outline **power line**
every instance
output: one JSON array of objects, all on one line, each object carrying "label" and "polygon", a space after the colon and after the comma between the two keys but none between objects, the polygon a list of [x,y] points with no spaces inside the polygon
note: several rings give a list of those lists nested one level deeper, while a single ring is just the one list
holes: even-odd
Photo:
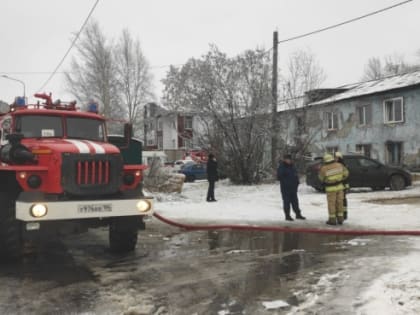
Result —
[{"label": "power line", "polygon": [[88,15],[84,21],[78,32],[72,42],[70,46],[58,64],[54,70],[45,82],[39,89],[38,92],[43,90],[57,72],[58,70],[61,66],[75,44],[81,34],[89,19],[93,13],[96,7],[100,0],[96,0]]},{"label": "power line", "polygon": [[[0,71],[0,75],[43,75],[54,74],[58,74],[73,73],[70,71],[7,71]],[[168,68],[172,66],[177,67],[184,65],[185,64],[167,64],[163,65],[154,65],[150,66],[150,69],[157,69]]]},{"label": "power line", "polygon": [[[309,32],[298,35],[278,41],[278,45],[279,44],[310,36],[319,33],[345,25],[392,9],[406,4],[415,0],[407,0],[375,11],[350,19],[346,20],[342,22],[325,27]],[[66,72],[58,72],[58,68],[59,69],[78,39],[82,31],[96,7],[99,1],[100,0],[96,0],[96,1],[89,13],[87,17],[76,36],[72,42],[69,48],[53,72],[42,71],[26,72],[0,72],[2,74],[17,75],[37,75],[50,74],[50,76],[42,86],[39,91],[43,90],[55,74],[63,74]],[[150,66],[151,69],[167,68],[171,66],[179,67],[185,64],[168,64],[166,65],[160,65]],[[265,51],[264,54],[268,53],[274,48],[272,47]]]},{"label": "power line", "polygon": [[[368,13],[354,18],[343,21],[339,23],[335,24],[312,31],[291,37],[283,39],[278,41],[278,44],[280,44],[299,39],[320,33],[329,30],[340,27],[344,25],[352,23],[366,18],[395,8],[406,4],[415,0],[405,0],[407,1],[400,2],[396,4]],[[272,47],[264,53],[268,53],[274,48]]]},{"label": "power line", "polygon": [[363,15],[335,24],[322,28],[309,32],[288,38],[281,40],[278,41],[278,45],[279,44],[309,36],[322,32],[335,28],[351,23],[355,22],[362,19],[387,11],[392,9],[406,4],[413,1],[414,0],[408,0],[383,8]]}]

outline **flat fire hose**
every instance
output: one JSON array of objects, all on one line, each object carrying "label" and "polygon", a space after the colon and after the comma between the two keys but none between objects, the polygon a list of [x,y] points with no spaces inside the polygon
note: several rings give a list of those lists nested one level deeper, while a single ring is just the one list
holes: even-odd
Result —
[{"label": "flat fire hose", "polygon": [[183,229],[187,231],[198,231],[221,230],[257,231],[276,232],[306,233],[317,234],[346,235],[360,236],[373,235],[398,236],[420,236],[420,230],[371,230],[349,229],[327,228],[313,228],[297,227],[275,226],[242,225],[228,224],[205,225],[195,224],[187,224],[174,221],[170,219],[166,218],[155,212],[154,217],[163,222],[169,225]]}]

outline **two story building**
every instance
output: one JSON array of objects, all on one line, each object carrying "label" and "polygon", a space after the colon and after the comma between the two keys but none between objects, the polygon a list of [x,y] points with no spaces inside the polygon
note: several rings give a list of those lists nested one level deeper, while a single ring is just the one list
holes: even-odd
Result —
[{"label": "two story building", "polygon": [[175,110],[169,109],[161,105],[154,103],[147,103],[144,109],[144,136],[145,150],[157,150],[164,151],[167,155],[169,161],[174,161],[182,158],[183,155],[189,151],[200,147],[200,137],[202,134],[203,126],[198,115],[192,111],[184,110]]},{"label": "two story building", "polygon": [[322,89],[307,92],[305,100],[296,108],[291,108],[278,112],[279,120],[286,131],[280,136],[291,145],[299,145],[306,143],[308,152],[314,155],[321,155],[325,152],[361,153],[387,164],[400,165],[405,165],[413,169],[420,168],[420,71],[409,73],[372,81],[348,85],[333,89]]}]

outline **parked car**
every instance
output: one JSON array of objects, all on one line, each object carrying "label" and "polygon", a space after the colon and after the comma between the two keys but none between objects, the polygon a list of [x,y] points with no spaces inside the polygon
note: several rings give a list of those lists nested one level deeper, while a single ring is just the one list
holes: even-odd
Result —
[{"label": "parked car", "polygon": [[188,159],[184,160],[178,160],[174,162],[174,170],[178,172],[180,170],[187,164],[194,164],[195,162],[191,159]]},{"label": "parked car", "polygon": [[[411,174],[403,168],[390,166],[385,165],[373,159],[360,155],[344,155],[344,161],[346,164],[350,174],[348,180],[351,187],[369,187],[375,190],[383,190],[387,187],[389,187],[393,190],[401,190],[412,184]],[[309,164],[306,170],[306,183],[319,191],[323,191],[324,188],[318,177],[318,173],[322,165],[322,158],[318,158]]]},{"label": "parked car", "polygon": [[193,182],[198,179],[207,179],[207,175],[206,164],[198,163],[191,162],[184,165],[178,172],[184,174],[186,177],[185,181],[188,182]]}]

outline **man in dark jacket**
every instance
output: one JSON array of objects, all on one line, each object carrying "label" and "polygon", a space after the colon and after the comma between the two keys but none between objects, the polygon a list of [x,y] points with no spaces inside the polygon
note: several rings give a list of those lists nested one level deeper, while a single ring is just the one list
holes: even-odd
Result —
[{"label": "man in dark jacket", "polygon": [[293,221],[293,219],[290,215],[290,205],[292,207],[297,219],[306,219],[301,213],[297,193],[299,183],[299,179],[297,171],[293,163],[291,155],[287,154],[279,164],[277,171],[277,178],[280,182],[280,185],[283,202],[283,208],[285,215],[287,221]]},{"label": "man in dark jacket", "polygon": [[207,177],[209,184],[207,196],[207,202],[215,202],[216,200],[214,195],[215,183],[220,178],[218,177],[217,162],[215,157],[212,153],[208,155],[207,170]]}]

